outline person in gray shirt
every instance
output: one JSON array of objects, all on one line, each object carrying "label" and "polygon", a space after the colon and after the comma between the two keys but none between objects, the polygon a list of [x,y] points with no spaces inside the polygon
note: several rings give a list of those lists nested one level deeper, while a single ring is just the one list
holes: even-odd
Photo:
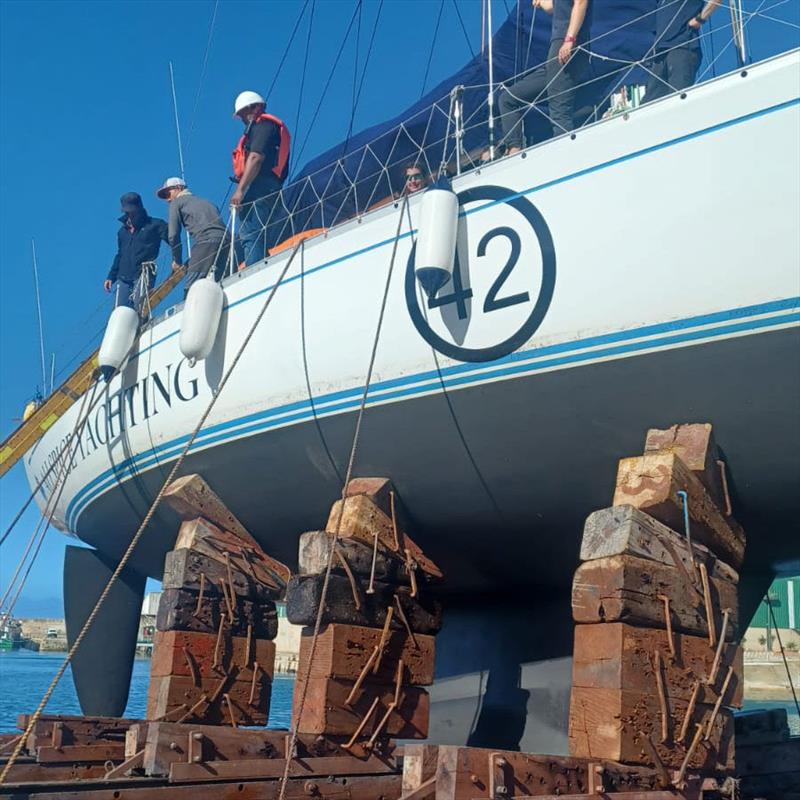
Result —
[{"label": "person in gray shirt", "polygon": [[223,277],[230,254],[230,236],[215,206],[209,201],[191,194],[181,178],[173,177],[167,179],[157,191],[157,196],[169,202],[168,231],[167,242],[172,250],[172,271],[176,271],[182,267],[182,252],[181,231],[185,228],[192,241],[192,248],[188,264],[184,292],[184,298],[195,281],[209,274],[212,267],[217,282]]}]

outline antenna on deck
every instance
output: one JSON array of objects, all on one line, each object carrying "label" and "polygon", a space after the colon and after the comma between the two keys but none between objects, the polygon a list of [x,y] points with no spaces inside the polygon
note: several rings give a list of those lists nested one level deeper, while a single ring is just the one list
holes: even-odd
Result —
[{"label": "antenna on deck", "polygon": [[[180,176],[185,185],[186,180],[182,145],[176,94],[174,78],[174,74],[172,61],[170,59],[169,64],[170,79],[172,98],[178,149],[180,172]],[[191,257],[191,245],[190,238],[187,231],[187,254]]]},{"label": "antenna on deck", "polygon": [[47,379],[45,361],[44,346],[43,327],[41,309],[37,261],[35,245],[35,242],[32,238],[31,244],[36,303],[39,333],[42,376],[42,392],[47,395]]}]

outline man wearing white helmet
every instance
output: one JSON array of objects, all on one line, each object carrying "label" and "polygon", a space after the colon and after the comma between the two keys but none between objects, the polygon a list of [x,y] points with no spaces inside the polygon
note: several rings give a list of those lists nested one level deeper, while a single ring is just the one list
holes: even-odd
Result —
[{"label": "man wearing white helmet", "polygon": [[239,236],[243,246],[245,263],[249,266],[267,257],[268,249],[278,243],[274,240],[279,228],[272,216],[279,199],[279,191],[287,175],[290,149],[290,134],[284,123],[278,118],[265,112],[265,99],[254,91],[246,91],[239,94],[235,101],[234,116],[239,118],[245,126],[245,131],[233,153],[233,170],[238,186],[231,200],[231,205],[237,210],[238,218]]}]

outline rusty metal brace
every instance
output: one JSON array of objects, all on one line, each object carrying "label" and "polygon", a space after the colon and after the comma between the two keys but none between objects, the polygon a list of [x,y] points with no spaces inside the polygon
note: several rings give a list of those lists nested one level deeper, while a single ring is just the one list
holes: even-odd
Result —
[{"label": "rusty metal brace", "polygon": [[667,699],[662,670],[662,665],[663,661],[659,650],[655,653],[654,665],[661,719],[661,742],[666,743],[669,738],[669,727],[670,717],[667,703]]},{"label": "rusty metal brace", "polygon": [[392,605],[387,607],[386,615],[383,628],[381,633],[381,637],[377,646],[378,652],[376,661],[372,672],[376,675],[379,670],[385,647],[388,639],[390,626],[394,610]]},{"label": "rusty metal brace", "polygon": [[185,645],[182,650],[189,670],[193,685],[199,688],[200,684],[199,675],[193,657],[188,648]]},{"label": "rusty metal brace", "polygon": [[407,572],[408,572],[411,584],[411,590],[410,595],[413,599],[417,597],[417,582],[415,572],[417,568],[416,563],[412,557],[409,549],[405,547],[406,566]]},{"label": "rusty metal brace", "polygon": [[685,534],[687,540],[691,565],[693,572],[696,570],[693,547],[692,545],[690,524],[688,508],[688,495],[686,491],[682,490],[678,490],[677,495],[681,497],[682,502]]},{"label": "rusty metal brace", "polygon": [[400,619],[406,630],[415,648],[419,650],[419,646],[401,604],[398,594],[394,593],[394,600]]},{"label": "rusty metal brace", "polygon": [[226,703],[227,708],[229,715],[232,727],[234,728],[238,728],[238,725],[234,715],[232,703],[230,697],[228,693],[223,693],[223,698]]},{"label": "rusty metal brace", "polygon": [[650,757],[656,769],[658,783],[660,788],[667,788],[670,784],[670,776],[668,771],[658,753],[655,745],[649,735],[645,736],[642,732],[637,732],[639,738],[642,742],[647,750]]},{"label": "rusty metal brace", "polygon": [[364,680],[380,651],[380,645],[376,645],[372,651],[354,684],[344,703],[347,706],[351,706]]},{"label": "rusty metal brace", "polygon": [[713,648],[716,644],[716,632],[714,616],[710,590],[710,586],[707,568],[703,562],[699,566],[704,596],[705,611],[708,629],[709,647]]},{"label": "rusty metal brace", "polygon": [[365,749],[370,750],[374,747],[376,739],[387,724],[391,715],[399,705],[401,692],[403,669],[403,662],[401,658],[398,662],[395,681],[395,690],[393,698],[389,704],[385,713],[374,730],[369,740],[364,745]]},{"label": "rusty metal brace", "polygon": [[200,586],[198,598],[196,607],[193,616],[197,617],[201,609],[204,597],[206,577],[204,572],[201,572],[200,577]]},{"label": "rusty metal brace", "polygon": [[219,654],[225,618],[221,613],[216,642],[215,643],[214,654],[212,662],[212,669],[213,669],[220,665]]},{"label": "rusty metal brace", "polygon": [[356,579],[338,542],[334,543],[334,550],[342,565],[350,584],[356,610],[360,610],[362,606]]},{"label": "rusty metal brace", "polygon": [[688,748],[677,775],[672,784],[679,789],[683,785],[685,774],[691,759],[701,739],[703,732],[703,728],[701,724],[695,724],[695,733],[691,743]]},{"label": "rusty metal brace", "polygon": [[707,685],[712,685],[716,680],[722,656],[722,651],[725,645],[728,624],[731,611],[730,609],[724,609],[722,622],[718,644],[714,659],[709,676],[706,680]]},{"label": "rusty metal brace", "polygon": [[395,547],[395,551],[399,554],[401,550],[400,536],[396,520],[395,497],[394,491],[390,490],[390,506],[393,534]]},{"label": "rusty metal brace", "polygon": [[723,492],[726,505],[725,515],[729,517],[732,515],[732,508],[730,500],[727,477],[726,464],[723,460],[719,459],[715,461],[720,470]]},{"label": "rusty metal brace", "polygon": [[130,770],[141,767],[143,763],[145,750],[142,749],[118,765],[107,771],[103,777],[104,781],[122,777],[127,774]]},{"label": "rusty metal brace", "polygon": [[495,800],[508,794],[508,787],[506,783],[505,769],[509,765],[507,760],[500,752],[491,752],[488,756],[488,797]]},{"label": "rusty metal brace", "polygon": [[248,703],[249,706],[253,706],[253,702],[255,695],[255,691],[257,683],[257,679],[260,668],[258,662],[255,660],[253,668],[253,673],[249,698]]},{"label": "rusty metal brace", "polygon": [[51,732],[51,748],[59,749],[63,746],[64,726],[64,722],[59,720],[54,722]]},{"label": "rusty metal brace", "polygon": [[379,702],[379,698],[375,697],[369,709],[364,717],[361,721],[348,742],[342,746],[343,749],[348,750],[352,748],[374,712]]},{"label": "rusty metal brace", "polygon": [[664,605],[664,613],[667,635],[667,640],[671,658],[675,659],[676,652],[673,634],[670,610],[670,600],[668,596],[661,594],[658,597]]},{"label": "rusty metal brace", "polygon": [[376,529],[374,535],[373,548],[371,564],[369,584],[366,593],[369,594],[375,594],[374,584],[378,547],[378,533]]},{"label": "rusty metal brace", "polygon": [[220,586],[224,599],[230,623],[233,624],[234,620],[234,616],[233,607],[231,601],[228,596],[226,580],[224,578],[220,578],[219,582]]},{"label": "rusty metal brace", "polygon": [[686,712],[677,741],[680,743],[684,742],[695,707],[699,693],[701,682],[699,679],[695,681]]},{"label": "rusty metal brace", "polygon": [[199,731],[191,731],[188,736],[187,757],[188,763],[201,763],[203,760],[203,734]]},{"label": "rusty metal brace", "polygon": [[726,676],[707,724],[706,732],[703,739],[707,741],[710,739],[712,732],[714,723],[718,714],[732,677],[734,673],[734,668],[732,664],[728,669]]}]

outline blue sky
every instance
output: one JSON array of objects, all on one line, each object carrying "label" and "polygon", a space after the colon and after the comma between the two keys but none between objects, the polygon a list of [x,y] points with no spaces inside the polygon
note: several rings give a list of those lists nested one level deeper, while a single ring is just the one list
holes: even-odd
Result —
[{"label": "blue sky", "polygon": [[[179,173],[168,63],[173,62],[188,181],[196,193],[220,203],[229,185],[230,153],[242,129],[231,115],[234,96],[243,89],[267,90],[302,6],[301,0],[219,1],[204,81],[200,83],[214,0],[168,2],[4,2],[0,3],[0,415],[0,437],[12,432],[26,402],[42,382],[31,267],[31,238],[35,238],[39,264],[48,372],[51,352],[56,352],[56,384],[98,340],[111,306],[101,287],[114,253],[120,193],[140,191],[151,214],[166,217],[166,205],[153,194],[166,176]],[[356,131],[397,114],[420,97],[440,0],[385,0],[354,126]],[[270,99],[270,110],[282,117],[302,140],[355,6],[355,0],[317,0],[302,96],[301,81],[309,14],[305,17]],[[301,160],[305,161],[343,139],[349,123],[356,36],[351,36]],[[51,530],[16,610],[23,616],[61,615],[61,568],[67,538]],[[471,56],[451,0],[446,0],[426,87],[431,88]],[[752,28],[755,58],[797,44],[796,30],[765,21]],[[3,531],[29,492],[19,464],[0,483],[0,523]],[[0,552],[0,587],[4,589],[38,517],[30,511]],[[481,10],[479,0],[457,0],[474,50],[479,48]],[[378,0],[363,0],[358,57],[362,66],[379,4]],[[800,1],[777,4],[771,15],[800,23]],[[505,17],[504,0],[494,0],[495,28]],[[718,63],[720,71],[733,66],[730,53]],[[160,277],[166,275],[166,255],[162,255]],[[728,37],[721,35],[716,43],[717,53]]]}]

